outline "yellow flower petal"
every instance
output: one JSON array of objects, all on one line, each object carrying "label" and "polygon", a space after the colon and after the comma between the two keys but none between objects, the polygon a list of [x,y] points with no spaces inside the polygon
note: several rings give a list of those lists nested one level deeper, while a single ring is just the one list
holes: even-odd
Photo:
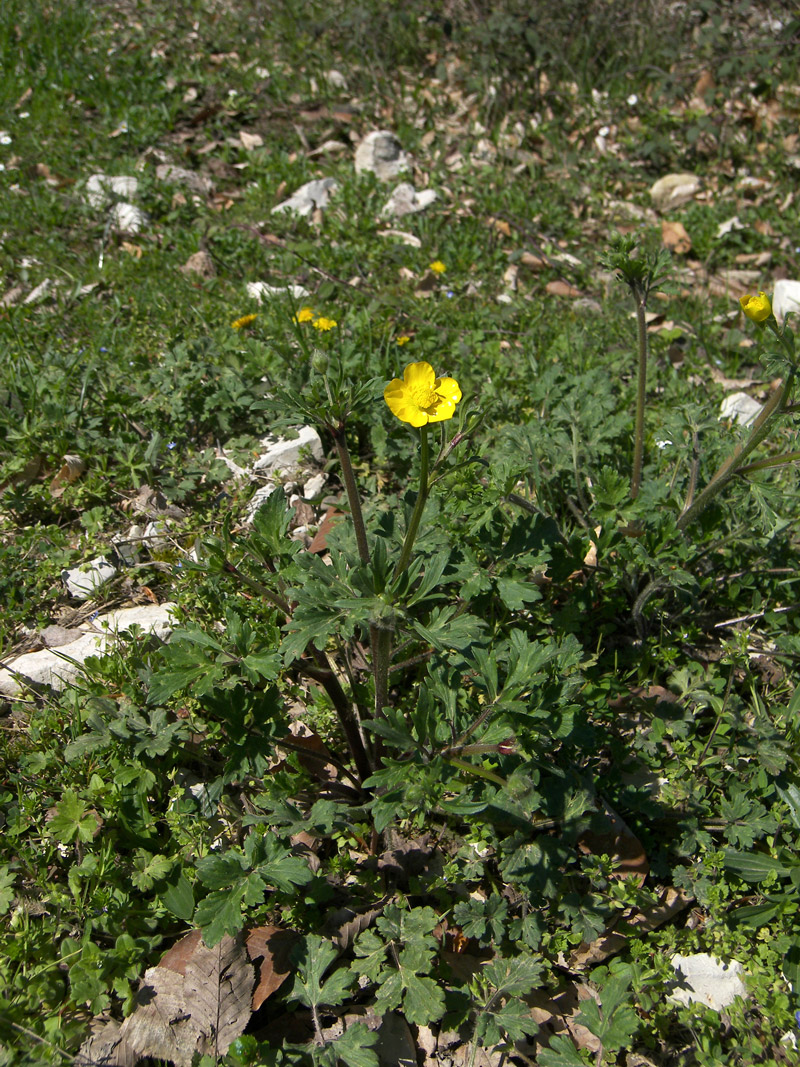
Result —
[{"label": "yellow flower petal", "polygon": [[772,307],[769,297],[762,291],[757,296],[749,295],[740,298],[740,304],[745,315],[757,324],[762,324],[769,318],[772,313]]},{"label": "yellow flower petal", "polygon": [[407,365],[403,379],[394,379],[387,384],[384,391],[384,399],[393,414],[402,421],[420,428],[430,422],[443,421],[452,417],[462,394],[457,382],[451,378],[437,379],[431,365],[423,361]]},{"label": "yellow flower petal", "polygon": [[429,269],[433,272],[437,274],[443,274],[447,269],[445,264],[442,261],[436,260],[429,265]]},{"label": "yellow flower petal", "polygon": [[249,325],[257,319],[257,314],[253,313],[242,316],[230,324],[233,329],[239,330]]},{"label": "yellow flower petal", "polygon": [[315,313],[311,307],[306,306],[300,309],[294,317],[294,321],[297,323],[302,323],[312,321]]}]

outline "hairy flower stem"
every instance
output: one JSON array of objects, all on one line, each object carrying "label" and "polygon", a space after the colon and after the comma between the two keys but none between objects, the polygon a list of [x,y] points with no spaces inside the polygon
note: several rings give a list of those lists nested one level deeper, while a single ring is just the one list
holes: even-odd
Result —
[{"label": "hairy flower stem", "polygon": [[636,303],[638,346],[638,362],[637,395],[635,422],[633,463],[630,494],[632,500],[637,498],[639,492],[642,474],[644,442],[644,424],[646,393],[647,355],[648,349],[646,323],[646,293],[633,286],[632,288]]},{"label": "hairy flower stem", "polygon": [[394,572],[395,581],[407,568],[429,492],[429,448],[426,425],[420,429],[420,486],[415,506],[406,533],[400,557]]},{"label": "hairy flower stem", "polygon": [[772,428],[772,416],[782,413],[787,404],[793,384],[793,371],[790,371],[784,384],[776,389],[769,398],[754,422],[748,440],[743,444],[737,445],[730,456],[718,469],[710,481],[692,503],[684,509],[677,521],[677,529],[684,530],[726,486],[743,467],[743,462],[767,436]]},{"label": "hairy flower stem", "polygon": [[342,472],[343,479],[351,513],[359,556],[362,563],[369,564],[370,560],[370,555],[362,509],[354,473],[346,441],[344,426],[340,424],[332,428],[333,437]]}]

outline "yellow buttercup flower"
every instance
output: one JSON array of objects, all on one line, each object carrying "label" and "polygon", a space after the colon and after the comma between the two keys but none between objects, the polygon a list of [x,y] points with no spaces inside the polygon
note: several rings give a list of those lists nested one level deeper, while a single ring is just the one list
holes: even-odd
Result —
[{"label": "yellow buttercup flower", "polygon": [[319,331],[324,332],[329,331],[337,326],[337,321],[332,319],[321,316],[312,322],[313,327]]},{"label": "yellow buttercup flower", "polygon": [[758,296],[748,295],[740,298],[740,304],[743,311],[747,317],[757,324],[763,324],[772,314],[772,307],[769,297],[763,292],[759,292]]},{"label": "yellow buttercup flower", "polygon": [[408,343],[411,339],[409,335],[403,335],[397,336],[396,343],[398,346],[402,346]]},{"label": "yellow buttercup flower", "polygon": [[313,320],[315,313],[311,307],[306,306],[306,307],[301,308],[293,318],[293,321],[299,324]]},{"label": "yellow buttercup flower", "polygon": [[405,367],[403,379],[394,379],[385,386],[384,398],[392,413],[399,419],[415,427],[421,427],[433,422],[439,422],[452,418],[456,405],[463,395],[457,381],[450,377],[437,378],[431,365],[426,362],[414,362]]},{"label": "yellow buttercup flower", "polygon": [[445,264],[439,260],[435,260],[434,262],[430,263],[429,268],[431,271],[437,274],[443,274],[447,269]]},{"label": "yellow buttercup flower", "polygon": [[249,325],[257,319],[257,314],[253,313],[242,316],[235,320],[231,325],[234,330],[239,330]]}]

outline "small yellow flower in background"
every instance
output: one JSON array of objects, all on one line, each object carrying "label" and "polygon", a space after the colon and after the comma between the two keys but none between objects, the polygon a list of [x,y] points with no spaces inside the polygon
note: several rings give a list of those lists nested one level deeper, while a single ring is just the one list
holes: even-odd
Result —
[{"label": "small yellow flower in background", "polygon": [[231,325],[233,329],[238,330],[250,325],[257,319],[258,315],[254,313],[251,313],[243,316],[235,320]]},{"label": "small yellow flower in background", "polygon": [[315,314],[312,308],[306,306],[306,307],[301,308],[293,318],[293,321],[299,324],[313,320]]},{"label": "small yellow flower in background", "polygon": [[437,274],[443,274],[447,269],[445,264],[439,260],[435,260],[435,261],[429,264],[429,269],[433,272]]},{"label": "small yellow flower in background", "polygon": [[319,331],[324,332],[329,331],[337,326],[337,321],[332,319],[321,316],[312,322],[313,327]]},{"label": "small yellow flower in background", "polygon": [[740,298],[740,304],[743,311],[747,317],[757,324],[763,324],[772,314],[772,307],[769,297],[763,292],[759,292],[758,296],[748,295]]},{"label": "small yellow flower in background", "polygon": [[426,362],[414,362],[405,367],[403,379],[394,379],[385,386],[384,398],[389,408],[398,419],[415,427],[421,427],[429,423],[447,420],[453,416],[456,405],[463,395],[457,381],[450,377],[437,378],[431,365]]},{"label": "small yellow flower in background", "polygon": [[408,343],[411,339],[409,335],[404,334],[397,337],[396,342],[397,346],[402,346]]}]

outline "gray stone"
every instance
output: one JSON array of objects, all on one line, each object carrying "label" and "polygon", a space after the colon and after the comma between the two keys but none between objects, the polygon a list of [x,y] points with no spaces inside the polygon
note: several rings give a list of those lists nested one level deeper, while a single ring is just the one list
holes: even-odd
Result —
[{"label": "gray stone", "polygon": [[736,961],[725,963],[705,952],[688,956],[674,955],[670,961],[678,977],[679,983],[667,997],[668,1001],[685,1005],[696,1002],[719,1011],[733,1003],[737,996],[747,996],[747,989],[741,977],[743,970],[742,965]]},{"label": "gray stone", "polygon": [[301,285],[275,286],[261,281],[247,283],[246,288],[247,296],[260,302],[273,297],[284,297],[289,296],[295,300],[301,300],[310,296],[310,292]]},{"label": "gray stone", "polygon": [[292,211],[302,216],[307,216],[311,214],[318,208],[322,209],[326,207],[332,194],[338,190],[339,184],[334,178],[325,178],[311,181],[298,188],[290,198],[272,208],[272,213],[279,213]]},{"label": "gray stone", "polygon": [[406,215],[422,211],[437,199],[437,194],[433,189],[428,189],[417,192],[410,183],[401,183],[394,190],[381,212],[382,217],[402,217]]},{"label": "gray stone", "polygon": [[47,685],[56,690],[63,690],[81,674],[85,660],[91,656],[104,655],[112,646],[117,634],[128,630],[135,625],[165,641],[172,634],[174,603],[160,605],[147,605],[111,611],[80,627],[80,636],[56,649],[47,648],[20,656],[10,662],[9,667],[0,669],[0,695],[8,697],[19,695],[26,684]]},{"label": "gray stone", "polygon": [[693,199],[701,188],[701,180],[691,173],[668,174],[655,182],[650,190],[650,194],[654,208],[662,214],[668,211],[679,207]]},{"label": "gray stone", "polygon": [[327,480],[327,476],[321,472],[314,475],[306,481],[303,487],[303,497],[308,500],[320,497],[324,491]]},{"label": "gray stone", "polygon": [[358,146],[355,156],[355,169],[357,174],[374,172],[380,181],[390,180],[409,168],[409,161],[398,138],[390,131],[379,130],[368,133]]},{"label": "gray stone", "polygon": [[85,188],[85,199],[89,206],[95,209],[101,209],[116,199],[130,200],[137,195],[139,184],[137,177],[120,175],[112,176],[101,173],[97,173],[90,176],[87,180]]},{"label": "gray stone", "polygon": [[323,459],[322,443],[316,430],[308,425],[298,428],[298,436],[294,439],[267,437],[260,442],[267,449],[254,463],[252,469],[262,473],[274,471],[296,472],[300,464],[301,452],[309,452],[317,462]]},{"label": "gray stone", "polygon": [[213,192],[214,184],[209,178],[195,171],[169,164],[161,164],[156,167],[156,178],[160,181],[185,188],[191,193],[202,196],[207,196]]},{"label": "gray stone", "polygon": [[101,586],[116,575],[117,569],[102,555],[79,567],[62,570],[62,578],[70,595],[79,600],[89,600]]},{"label": "gray stone", "polygon": [[137,206],[128,202],[120,202],[113,206],[110,213],[111,224],[115,231],[120,233],[135,234],[140,232],[146,225],[148,221],[148,215]]},{"label": "gray stone", "polygon": [[736,392],[726,395],[721,404],[719,420],[731,420],[746,428],[754,421],[762,409],[762,404],[744,392]]},{"label": "gray stone", "polygon": [[797,315],[800,311],[800,281],[786,279],[775,282],[772,300],[773,315],[781,326],[787,314],[791,313],[796,317],[793,321],[796,330]]}]

